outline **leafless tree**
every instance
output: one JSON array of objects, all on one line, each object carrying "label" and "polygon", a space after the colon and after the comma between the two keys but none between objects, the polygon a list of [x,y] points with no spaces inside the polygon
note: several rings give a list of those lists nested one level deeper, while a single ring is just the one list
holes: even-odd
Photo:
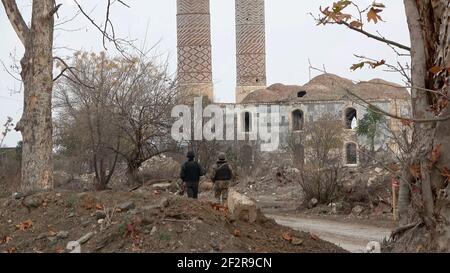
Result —
[{"label": "leafless tree", "polygon": [[171,134],[172,120],[171,113],[172,109],[179,101],[178,90],[176,82],[170,74],[168,70],[168,65],[166,61],[161,65],[153,58],[149,58],[141,54],[131,60],[129,64],[119,74],[115,80],[117,83],[117,90],[113,95],[112,113],[113,121],[118,130],[121,144],[119,148],[110,147],[127,161],[129,180],[130,183],[143,181],[138,181],[138,171],[142,164],[153,157],[168,152],[173,151],[177,149],[177,143],[172,139]]},{"label": "leafless tree", "polygon": [[342,122],[331,117],[323,117],[322,119],[305,125],[304,129],[301,133],[301,141],[305,149],[306,162],[304,166],[300,169],[299,182],[305,197],[305,201],[309,201],[312,198],[316,198],[321,203],[327,203],[333,201],[337,194],[339,189],[342,177],[342,153],[344,133]]},{"label": "leafless tree", "polygon": [[[24,55],[21,61],[21,77],[24,88],[24,102],[22,119],[16,124],[16,130],[21,132],[23,139],[22,174],[21,191],[30,192],[49,189],[53,189],[53,175],[52,152],[53,147],[52,136],[53,127],[52,122],[52,112],[53,70],[55,58],[53,52],[54,43],[55,17],[62,4],[57,4],[55,0],[33,0],[31,4],[31,24],[28,26],[15,0],[2,0],[3,7],[10,22],[25,49]],[[107,0],[105,28],[99,29],[104,38],[118,46],[118,39],[115,38],[113,25],[110,19],[110,10],[113,3],[126,4],[122,1]],[[60,73],[64,75],[72,70],[68,67]],[[82,13],[96,26],[96,22],[85,13]],[[81,11],[81,5],[77,5]]]},{"label": "leafless tree", "polygon": [[[73,65],[74,69],[73,76],[64,77],[57,85],[55,99],[55,107],[57,111],[57,139],[64,149],[73,151],[79,156],[88,151],[90,167],[95,174],[96,190],[105,190],[112,176],[118,160],[118,154],[112,151],[110,147],[120,148],[120,139],[113,119],[112,112],[115,92],[118,92],[117,88],[118,84],[115,80],[122,70],[115,61],[109,60],[105,53],[98,54],[78,53],[74,55]],[[80,80],[83,84],[79,83],[75,78]]]}]

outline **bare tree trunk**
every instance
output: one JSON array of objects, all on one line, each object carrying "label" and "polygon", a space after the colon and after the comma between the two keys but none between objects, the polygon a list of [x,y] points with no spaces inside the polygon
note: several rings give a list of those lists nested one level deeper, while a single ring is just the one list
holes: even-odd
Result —
[{"label": "bare tree trunk", "polygon": [[53,189],[52,143],[52,117],[51,110],[53,79],[53,42],[54,20],[53,16],[56,10],[54,0],[33,0],[32,5],[32,12],[31,29],[26,25],[15,2],[10,0],[1,0],[4,6],[9,19],[25,48],[25,53],[21,61],[22,70],[21,75],[24,86],[24,108],[22,117],[15,129],[21,132],[23,139],[22,178],[21,190],[25,192]]},{"label": "bare tree trunk", "polygon": [[[424,88],[448,94],[450,67],[450,3],[445,0],[436,1],[426,0],[404,0],[411,38],[412,74],[412,86],[417,87],[412,89],[412,105],[414,119],[434,119],[436,112],[440,117],[449,115],[448,101],[441,103],[440,97],[429,92],[420,91],[416,88]],[[420,167],[420,193],[421,207],[415,207],[416,212],[420,214],[430,234],[432,248],[436,248],[441,251],[450,251],[450,228],[449,223],[450,219],[448,187],[448,177],[443,177],[442,170],[449,167],[448,163],[450,159],[450,142],[449,137],[450,129],[450,120],[425,123],[416,123],[414,127],[412,155],[410,155],[411,165],[415,164]],[[439,73],[430,72],[433,67],[443,68]],[[401,199],[405,196],[400,196],[399,205],[403,206],[408,203]],[[399,212],[407,211],[403,207],[399,207]]]}]

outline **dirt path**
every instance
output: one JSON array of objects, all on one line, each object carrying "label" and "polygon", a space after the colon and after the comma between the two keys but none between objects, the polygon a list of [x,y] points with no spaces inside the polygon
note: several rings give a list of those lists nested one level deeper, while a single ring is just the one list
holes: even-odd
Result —
[{"label": "dirt path", "polygon": [[288,216],[268,215],[267,216],[274,219],[278,224],[298,230],[312,233],[317,235],[322,239],[333,243],[349,251],[357,253],[364,252],[365,249],[368,242],[373,241],[381,241],[384,237],[388,237],[391,229],[367,225],[350,223],[346,223],[330,220]]}]

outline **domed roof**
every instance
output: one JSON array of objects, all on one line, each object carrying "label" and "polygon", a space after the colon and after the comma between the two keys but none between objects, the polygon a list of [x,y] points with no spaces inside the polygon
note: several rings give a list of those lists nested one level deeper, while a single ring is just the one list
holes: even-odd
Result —
[{"label": "domed roof", "polygon": [[404,88],[394,83],[391,83],[380,79],[376,79],[366,82],[355,84],[351,81],[333,74],[323,74],[314,78],[303,86],[295,85],[286,85],[279,83],[270,86],[265,89],[256,90],[248,95],[243,101],[243,103],[265,103],[276,102],[299,101],[328,101],[341,100],[347,97],[352,97],[348,92],[349,90],[364,99],[409,99],[409,92]]}]

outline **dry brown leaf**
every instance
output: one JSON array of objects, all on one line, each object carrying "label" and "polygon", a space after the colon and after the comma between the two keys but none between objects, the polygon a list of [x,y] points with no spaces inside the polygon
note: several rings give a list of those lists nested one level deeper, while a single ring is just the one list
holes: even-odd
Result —
[{"label": "dry brown leaf", "polygon": [[441,156],[441,144],[437,145],[436,146],[433,150],[431,156],[431,160],[433,164],[438,162]]},{"label": "dry brown leaf", "polygon": [[373,20],[375,24],[379,22],[377,21],[382,21],[382,19],[380,15],[378,14],[380,13],[384,10],[380,9],[377,9],[373,7],[372,7],[367,14],[368,19],[368,23],[369,22]]},{"label": "dry brown leaf", "polygon": [[32,220],[28,220],[26,221],[25,221],[17,225],[16,226],[17,229],[23,231],[24,231],[32,227],[33,225],[33,224]]},{"label": "dry brown leaf", "polygon": [[288,232],[284,232],[282,235],[283,240],[290,242],[291,242],[293,238],[292,237],[290,233]]},{"label": "dry brown leaf", "polygon": [[241,234],[240,230],[236,229],[234,231],[234,236],[236,237],[240,237],[241,235]]},{"label": "dry brown leaf", "polygon": [[445,69],[444,67],[440,66],[434,66],[428,70],[433,74],[437,74]]},{"label": "dry brown leaf", "polygon": [[359,21],[352,21],[350,24],[351,27],[359,29],[362,28],[363,24]]},{"label": "dry brown leaf", "polygon": [[5,236],[1,241],[0,239],[0,244],[7,244],[11,241],[12,241],[13,238],[9,236]]},{"label": "dry brown leaf", "polygon": [[8,249],[8,253],[10,253],[8,254],[17,253],[17,248],[16,247],[12,247]]},{"label": "dry brown leaf", "polygon": [[312,239],[316,241],[320,239],[317,235],[313,234],[310,234],[311,239]]},{"label": "dry brown leaf", "polygon": [[415,164],[410,166],[410,173],[414,176],[412,177],[419,178],[420,178],[421,174],[420,167],[418,164]]}]

